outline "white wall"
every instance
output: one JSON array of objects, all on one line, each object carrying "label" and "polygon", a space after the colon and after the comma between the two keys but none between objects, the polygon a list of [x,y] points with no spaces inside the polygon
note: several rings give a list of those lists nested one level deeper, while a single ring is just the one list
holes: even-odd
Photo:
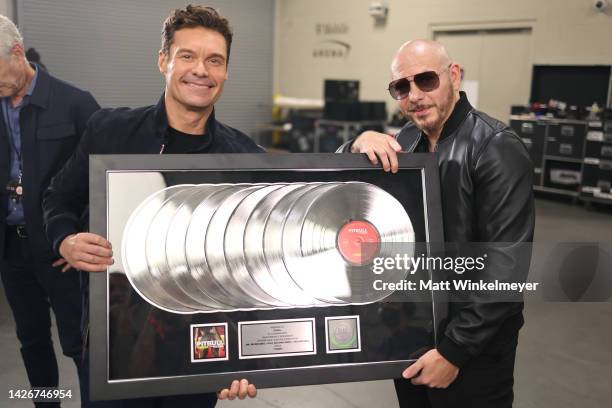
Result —
[{"label": "white wall", "polygon": [[[386,26],[375,26],[373,18],[368,15],[368,6],[372,0],[278,0],[277,13],[277,29],[275,91],[284,95],[307,98],[322,98],[324,78],[355,79],[361,80],[361,98],[365,100],[387,100],[391,109],[393,101],[385,94],[389,76],[389,64],[394,53],[404,41],[415,38],[430,38],[434,27],[499,27],[532,26],[532,63],[537,64],[612,64],[612,9],[602,14],[593,9],[594,0],[431,0],[420,2],[409,0],[387,0],[390,10]],[[324,39],[340,40],[350,44],[351,50],[348,58],[313,58],[313,52]],[[333,35],[316,34],[316,26],[321,23],[342,24],[348,26],[348,33]]]},{"label": "white wall", "polygon": [[13,0],[0,0],[0,14],[4,15],[12,19],[13,19]]},{"label": "white wall", "polygon": [[[91,92],[103,107],[150,105],[156,103],[163,90],[163,79],[157,68],[157,63],[162,23],[171,10],[189,3],[184,0],[129,1],[121,0],[20,0],[19,23],[27,47],[34,47],[40,54],[42,60],[52,74]],[[229,20],[235,33],[229,66],[229,79],[225,85],[223,95],[216,105],[216,118],[255,137],[257,124],[270,122],[273,83],[274,23],[275,0],[205,0],[207,5],[219,8]]]}]

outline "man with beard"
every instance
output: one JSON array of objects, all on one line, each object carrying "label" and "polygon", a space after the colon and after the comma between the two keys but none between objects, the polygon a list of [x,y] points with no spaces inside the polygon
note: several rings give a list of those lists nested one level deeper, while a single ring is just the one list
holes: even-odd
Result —
[{"label": "man with beard", "polygon": [[[398,172],[398,152],[435,153],[439,165],[445,238],[446,242],[463,244],[473,242],[485,243],[488,253],[486,273],[498,280],[525,281],[531,256],[521,251],[533,238],[535,216],[532,189],[533,168],[526,149],[517,135],[506,125],[473,108],[460,88],[460,66],[451,60],[444,46],[428,39],[405,42],[397,52],[391,65],[392,80],[388,88],[392,97],[398,101],[400,109],[409,121],[395,137],[370,131],[342,146],[339,151],[366,154],[373,164],[381,163],[385,171]],[[466,297],[451,293],[449,314],[435,348],[427,352],[403,372],[404,379],[394,380],[400,405],[414,407],[511,407],[513,399],[513,371],[519,330],[523,324],[523,302],[487,302],[474,293]]]},{"label": "man with beard", "polygon": [[[232,39],[232,32],[228,22],[214,8],[199,6],[189,6],[172,12],[163,24],[162,43],[157,65],[165,80],[165,92],[156,105],[133,109],[123,108],[101,110],[89,120],[85,134],[75,153],[53,180],[44,198],[46,231],[55,251],[65,262],[64,269],[74,268],[86,272],[105,272],[113,262],[113,250],[110,243],[101,236],[84,232],[80,219],[88,204],[89,154],[246,153],[262,152],[261,148],[243,133],[219,122],[215,119],[214,105],[221,95],[224,83],[228,76],[228,64]],[[217,397],[213,394],[200,394],[89,404],[93,407],[98,406],[154,407],[163,406],[198,407],[214,407]],[[255,397],[256,387],[244,380],[232,382],[231,387],[218,392],[219,399]],[[81,398],[88,403],[88,395]]]}]

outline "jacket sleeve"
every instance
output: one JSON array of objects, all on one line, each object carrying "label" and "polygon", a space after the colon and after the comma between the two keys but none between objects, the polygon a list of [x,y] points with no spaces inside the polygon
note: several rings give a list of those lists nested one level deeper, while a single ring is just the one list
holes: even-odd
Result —
[{"label": "jacket sleeve", "polygon": [[354,143],[355,139],[351,139],[340,146],[335,152],[336,153],[349,153],[351,152],[352,144]]},{"label": "jacket sleeve", "polygon": [[81,138],[86,128],[86,125],[88,121],[93,114],[100,109],[99,105],[92,95],[88,92],[83,92],[81,99],[77,108],[76,115],[76,123],[77,133],[80,139]]},{"label": "jacket sleeve", "polygon": [[[509,130],[505,130],[496,134],[482,149],[481,153],[475,152],[474,175],[474,190],[475,224],[473,228],[479,242],[479,251],[487,254],[486,267],[479,278],[488,281],[524,282],[527,277],[531,256],[531,247],[529,243],[533,240],[535,217],[533,193],[533,167],[527,151],[518,137]],[[456,366],[460,367],[473,357],[479,355],[508,319],[520,313],[523,307],[522,296],[511,301],[500,301],[490,298],[490,294],[477,292],[469,295],[468,301],[461,306],[457,304],[451,306],[460,308],[449,321],[438,347],[439,353]]]},{"label": "jacket sleeve", "polygon": [[92,152],[90,146],[95,130],[95,114],[89,121],[77,147],[74,153],[62,168],[51,181],[43,196],[43,212],[46,235],[56,255],[60,256],[59,249],[61,242],[69,235],[82,231],[81,217],[88,204],[89,184],[89,156]]},{"label": "jacket sleeve", "polygon": [[[416,144],[420,139],[420,130],[413,125],[412,122],[409,122],[394,136],[397,142],[401,144],[404,151],[413,151]],[[349,140],[337,148],[336,153],[350,153],[354,142],[356,141],[357,137]]]}]

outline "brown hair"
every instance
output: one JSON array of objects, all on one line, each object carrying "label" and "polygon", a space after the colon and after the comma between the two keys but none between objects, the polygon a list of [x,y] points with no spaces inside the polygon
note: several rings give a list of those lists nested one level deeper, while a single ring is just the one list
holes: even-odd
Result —
[{"label": "brown hair", "polygon": [[212,7],[188,5],[185,9],[175,9],[167,18],[164,22],[162,32],[162,44],[161,53],[168,54],[176,31],[185,28],[203,27],[217,32],[223,36],[226,42],[227,58],[229,62],[229,58],[233,34],[232,30],[227,19],[220,15],[218,11]]}]

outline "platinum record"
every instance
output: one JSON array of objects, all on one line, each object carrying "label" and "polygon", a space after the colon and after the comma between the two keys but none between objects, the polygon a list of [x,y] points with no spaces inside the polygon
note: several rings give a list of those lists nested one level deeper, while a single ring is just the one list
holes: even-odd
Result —
[{"label": "platinum record", "polygon": [[[400,202],[381,188],[365,182],[327,182],[323,183],[220,184],[181,185],[165,188],[152,194],[133,210],[123,231],[121,250],[124,270],[131,284],[144,299],[158,308],[175,313],[202,313],[223,311],[324,306],[373,303],[388,297],[392,292],[375,291],[369,283],[372,276],[371,263],[374,257],[392,257],[392,243],[413,243],[415,238],[411,220]],[[406,271],[390,271],[392,280],[405,279]]]}]

